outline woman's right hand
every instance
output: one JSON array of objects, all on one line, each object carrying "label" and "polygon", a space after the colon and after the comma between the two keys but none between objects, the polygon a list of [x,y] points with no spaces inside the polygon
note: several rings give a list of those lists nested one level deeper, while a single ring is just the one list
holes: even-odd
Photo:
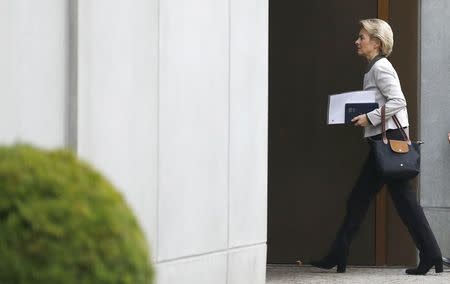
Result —
[{"label": "woman's right hand", "polygon": [[359,115],[353,118],[351,121],[354,125],[354,126],[358,126],[362,127],[369,126],[369,122],[366,114],[361,114],[363,115]]}]

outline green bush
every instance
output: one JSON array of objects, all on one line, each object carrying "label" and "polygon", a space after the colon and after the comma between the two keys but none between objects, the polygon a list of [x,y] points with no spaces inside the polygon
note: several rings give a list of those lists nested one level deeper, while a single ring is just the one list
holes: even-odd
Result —
[{"label": "green bush", "polygon": [[78,160],[74,154],[66,150],[47,151],[26,145],[0,147],[0,283],[7,284],[23,283],[30,284],[89,284],[142,284],[153,283],[153,272],[150,262],[146,242],[134,216],[122,197],[107,180],[85,163]]}]

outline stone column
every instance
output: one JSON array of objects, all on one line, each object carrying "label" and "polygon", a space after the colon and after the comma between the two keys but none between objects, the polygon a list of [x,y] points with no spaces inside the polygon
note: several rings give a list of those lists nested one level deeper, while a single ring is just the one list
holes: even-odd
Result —
[{"label": "stone column", "polygon": [[448,27],[450,16],[450,2],[446,0],[422,0],[420,8],[420,67],[420,113],[419,117],[420,123],[420,138],[426,142],[422,147],[422,172],[420,176],[420,200],[444,255],[450,255],[450,146],[447,139],[447,134],[450,130],[450,34]]}]

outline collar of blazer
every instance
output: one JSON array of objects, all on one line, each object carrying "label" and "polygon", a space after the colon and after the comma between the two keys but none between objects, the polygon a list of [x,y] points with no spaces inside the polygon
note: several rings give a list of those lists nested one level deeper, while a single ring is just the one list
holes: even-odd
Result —
[{"label": "collar of blazer", "polygon": [[368,73],[375,63],[379,60],[385,57],[385,56],[380,54],[376,56],[369,62],[369,63],[366,68],[365,74],[366,73]]}]

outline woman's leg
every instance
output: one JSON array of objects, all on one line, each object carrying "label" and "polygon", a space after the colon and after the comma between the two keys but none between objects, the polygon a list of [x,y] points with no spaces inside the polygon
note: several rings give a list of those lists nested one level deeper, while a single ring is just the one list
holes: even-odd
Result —
[{"label": "woman's leg", "polygon": [[426,218],[422,208],[418,202],[416,194],[411,188],[410,182],[407,180],[391,181],[388,184],[389,191],[398,214],[408,230],[419,252],[421,262],[439,262],[441,259],[441,252],[438,244]]},{"label": "woman's leg", "polygon": [[374,156],[371,150],[354,187],[347,200],[346,214],[328,253],[324,260],[346,262],[346,260],[350,244],[357,232],[365,216],[371,201],[382,187],[383,183],[376,169],[375,164]]},{"label": "woman's leg", "polygon": [[355,185],[347,200],[346,214],[342,224],[337,234],[336,239],[333,245],[337,248],[341,248],[347,250],[351,242],[363,221],[369,207],[370,203],[381,188],[383,184],[382,180],[378,174],[375,164],[373,152],[371,150]]}]

